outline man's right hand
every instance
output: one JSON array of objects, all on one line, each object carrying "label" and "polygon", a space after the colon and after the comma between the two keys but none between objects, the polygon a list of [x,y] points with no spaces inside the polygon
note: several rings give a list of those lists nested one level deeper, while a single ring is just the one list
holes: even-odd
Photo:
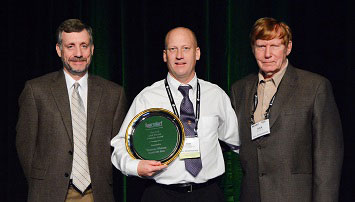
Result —
[{"label": "man's right hand", "polygon": [[138,165],[137,171],[139,176],[151,176],[155,174],[156,172],[161,170],[167,167],[167,165],[163,164],[160,162],[152,160],[141,160]]}]

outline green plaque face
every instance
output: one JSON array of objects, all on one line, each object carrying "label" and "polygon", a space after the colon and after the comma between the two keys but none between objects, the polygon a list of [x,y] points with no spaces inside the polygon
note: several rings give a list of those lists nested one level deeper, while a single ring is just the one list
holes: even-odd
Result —
[{"label": "green plaque face", "polygon": [[163,163],[168,164],[178,156],[183,146],[184,138],[183,125],[176,115],[167,110],[158,108],[152,108],[139,113],[130,123],[126,132],[126,146],[127,150],[132,157],[138,159],[161,161]]}]

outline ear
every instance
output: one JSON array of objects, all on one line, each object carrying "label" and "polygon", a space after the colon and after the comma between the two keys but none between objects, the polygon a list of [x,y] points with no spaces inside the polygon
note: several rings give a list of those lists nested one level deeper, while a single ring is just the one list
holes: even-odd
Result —
[{"label": "ear", "polygon": [[201,55],[200,49],[198,46],[196,49],[196,60],[199,60]]},{"label": "ear", "polygon": [[255,54],[255,45],[251,45],[251,49],[254,56]]},{"label": "ear", "polygon": [[92,44],[91,47],[91,55],[93,55],[94,51],[94,44]]},{"label": "ear", "polygon": [[289,41],[287,48],[287,55],[286,53],[287,57],[291,52],[292,48],[292,41]]},{"label": "ear", "polygon": [[57,42],[56,47],[56,51],[59,57],[61,57],[61,51],[60,46]]},{"label": "ear", "polygon": [[165,50],[163,50],[163,58],[164,62],[167,62],[167,51]]}]

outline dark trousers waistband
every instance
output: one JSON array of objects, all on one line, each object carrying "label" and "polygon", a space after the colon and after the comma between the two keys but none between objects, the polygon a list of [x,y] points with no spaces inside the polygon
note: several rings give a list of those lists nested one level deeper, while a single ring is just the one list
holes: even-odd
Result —
[{"label": "dark trousers waistband", "polygon": [[204,183],[187,183],[175,184],[167,185],[156,183],[156,184],[164,189],[165,189],[178,192],[183,193],[193,192],[194,191],[211,185],[217,183],[217,178],[213,178],[215,179],[211,179]]}]

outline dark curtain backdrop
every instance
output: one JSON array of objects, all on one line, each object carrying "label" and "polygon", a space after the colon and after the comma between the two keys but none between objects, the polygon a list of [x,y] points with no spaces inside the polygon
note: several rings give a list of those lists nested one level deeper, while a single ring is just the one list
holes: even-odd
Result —
[{"label": "dark curtain backdrop", "polygon": [[[90,68],[90,72],[101,76],[124,86],[129,102],[145,87],[166,76],[167,69],[162,57],[165,35],[172,27],[183,26],[192,29],[196,34],[202,54],[196,69],[199,77],[217,84],[228,93],[232,83],[252,72],[258,70],[250,48],[248,36],[251,26],[258,18],[268,16],[281,20],[289,24],[293,31],[293,49],[288,60],[297,67],[321,74],[331,81],[342,119],[345,144],[345,153],[340,194],[340,201],[353,201],[354,185],[353,169],[355,171],[355,158],[352,149],[355,145],[353,128],[354,120],[353,96],[354,92],[354,65],[353,22],[353,9],[350,5],[350,1],[284,0],[273,1],[261,0],[183,0],[177,1],[145,0],[113,0],[109,1],[81,0],[47,1],[16,1],[3,3],[1,10],[6,14],[7,21],[4,42],[8,45],[0,52],[6,57],[5,66],[8,70],[8,103],[7,136],[3,135],[2,148],[6,163],[1,176],[1,184],[5,194],[0,195],[0,201],[26,201],[27,184],[18,160],[15,147],[15,128],[18,110],[17,99],[24,86],[25,81],[62,68],[61,62],[55,51],[55,30],[62,21],[69,18],[79,18],[93,27],[95,48],[93,63]],[[225,149],[226,172],[221,185],[228,201],[238,201],[241,171],[237,155]],[[118,201],[138,201],[146,184],[145,180],[134,177],[124,177],[116,170],[115,175],[115,193]]]}]

